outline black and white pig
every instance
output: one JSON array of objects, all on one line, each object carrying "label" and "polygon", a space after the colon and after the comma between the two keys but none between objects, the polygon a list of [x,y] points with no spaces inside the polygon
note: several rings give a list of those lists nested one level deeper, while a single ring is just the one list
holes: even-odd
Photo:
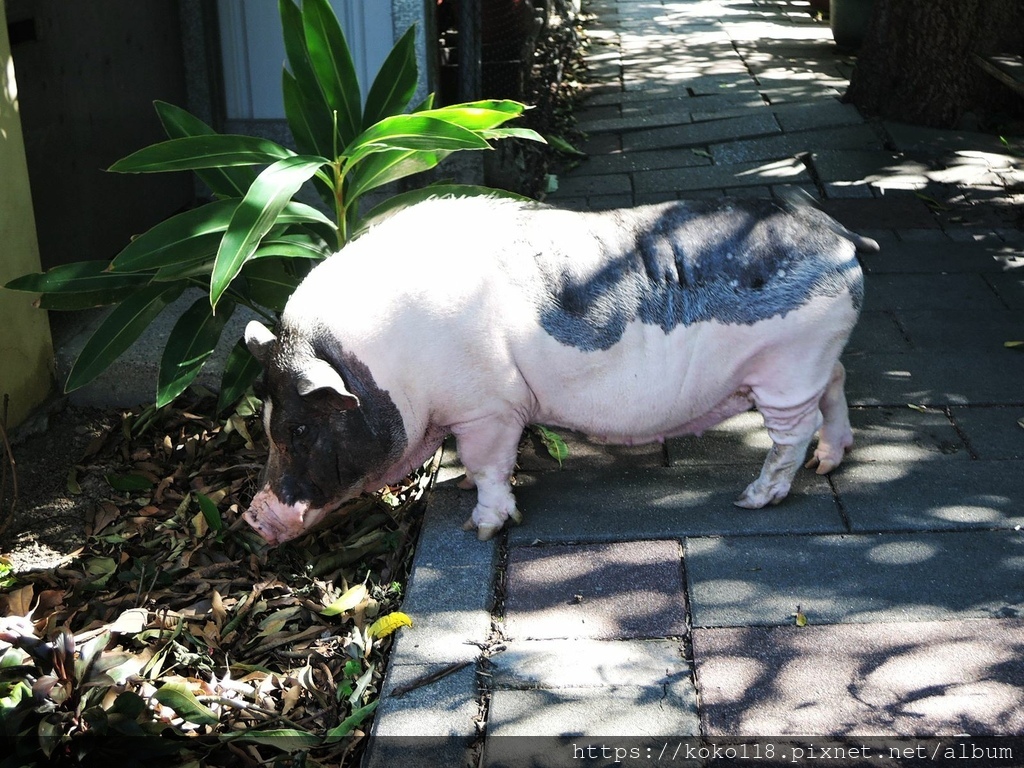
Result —
[{"label": "black and white pig", "polygon": [[859,314],[864,283],[855,252],[879,249],[813,207],[760,201],[677,202],[587,214],[493,197],[430,199],[397,213],[316,267],[295,291],[282,316],[277,336],[256,321],[246,327],[246,344],[265,369],[265,420],[271,448],[261,487],[244,517],[268,542],[283,542],[303,533],[352,496],[397,481],[432,455],[447,434],[453,434],[478,501],[466,527],[487,540],[510,518],[520,521],[510,484],[522,430],[533,422],[576,430],[608,442],[636,443],[701,432],[740,412],[757,407],[773,442],[760,474],[734,503],[756,509],[783,500],[818,428],[818,446],[806,465],[824,474],[838,465],[852,440],[839,357]]}]

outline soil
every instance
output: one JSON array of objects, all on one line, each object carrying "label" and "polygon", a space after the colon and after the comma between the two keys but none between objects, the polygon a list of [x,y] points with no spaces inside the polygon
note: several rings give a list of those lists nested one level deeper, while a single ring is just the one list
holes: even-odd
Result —
[{"label": "soil", "polygon": [[88,477],[81,480],[81,493],[71,493],[68,478],[93,441],[98,440],[120,421],[120,412],[76,407],[61,399],[38,411],[11,435],[11,452],[14,458],[18,492],[11,511],[13,491],[9,462],[3,490],[3,513],[0,517],[0,554],[8,558],[17,573],[54,567],[85,543],[86,524],[104,490],[96,478]]}]

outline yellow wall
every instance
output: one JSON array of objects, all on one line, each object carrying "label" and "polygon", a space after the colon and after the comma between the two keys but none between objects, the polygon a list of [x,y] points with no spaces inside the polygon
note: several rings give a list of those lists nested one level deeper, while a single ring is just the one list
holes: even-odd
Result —
[{"label": "yellow wall", "polygon": [[[0,286],[17,276],[41,269],[17,97],[14,67],[7,35],[5,2],[0,0]],[[45,399],[52,387],[52,346],[46,312],[32,307],[32,295],[0,289],[0,407],[4,393],[9,396],[8,428],[14,426],[25,418],[31,410]]]}]

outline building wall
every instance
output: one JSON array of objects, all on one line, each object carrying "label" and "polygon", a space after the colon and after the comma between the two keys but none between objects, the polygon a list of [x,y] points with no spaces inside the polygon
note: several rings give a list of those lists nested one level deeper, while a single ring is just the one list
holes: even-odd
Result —
[{"label": "building wall", "polygon": [[[20,118],[17,82],[5,25],[0,25],[0,180],[0,241],[3,245],[0,258],[0,285],[22,274],[39,270],[39,256],[34,223],[33,208]],[[30,295],[0,289],[0,348],[0,397],[9,396],[8,427],[13,427],[27,416],[31,409],[44,400],[52,388],[52,352],[46,312],[32,307]],[[0,0],[0,20],[4,17],[5,0]]]},{"label": "building wall", "polygon": [[21,90],[21,112],[43,267],[83,260],[110,259],[135,236],[191,202],[195,194],[189,174],[120,175],[103,170],[128,153],[166,138],[151,104],[156,98],[185,106],[186,96],[179,0],[90,0],[81,3],[64,0],[6,0],[6,17],[12,31],[11,48]]}]

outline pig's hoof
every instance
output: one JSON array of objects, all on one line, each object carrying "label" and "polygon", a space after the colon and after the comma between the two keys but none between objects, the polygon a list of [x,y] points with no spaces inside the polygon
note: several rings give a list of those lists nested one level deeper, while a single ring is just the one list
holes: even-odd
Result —
[{"label": "pig's hoof", "polygon": [[735,506],[746,509],[760,509],[769,505],[778,505],[788,494],[790,486],[769,486],[765,488],[758,487],[757,480],[747,487],[741,496],[733,502]]},{"label": "pig's hoof", "polygon": [[480,525],[477,531],[477,537],[479,541],[487,541],[494,537],[495,534],[500,530],[500,526],[488,525]]},{"label": "pig's hoof", "polygon": [[470,490],[476,487],[476,484],[474,480],[471,475],[467,471],[466,475],[457,482],[458,487],[463,490]]},{"label": "pig's hoof", "polygon": [[523,519],[522,513],[516,508],[514,508],[509,512],[509,517],[517,524],[521,524]]}]

